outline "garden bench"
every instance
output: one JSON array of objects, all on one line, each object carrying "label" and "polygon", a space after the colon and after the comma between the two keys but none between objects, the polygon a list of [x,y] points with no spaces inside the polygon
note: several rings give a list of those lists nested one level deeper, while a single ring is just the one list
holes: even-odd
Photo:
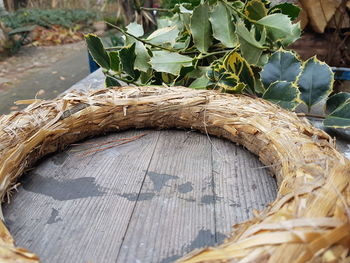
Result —
[{"label": "garden bench", "polygon": [[[10,204],[4,207],[5,220],[18,245],[26,248],[38,254],[43,262],[167,262],[171,262],[197,248],[213,245],[222,241],[231,232],[230,225],[234,222],[241,222],[249,218],[255,210],[260,210],[275,199],[277,186],[269,172],[254,155],[228,141],[190,131],[129,130],[124,132],[109,134],[103,137],[93,138],[44,159],[32,170],[23,177],[21,185],[13,196]],[[103,86],[103,75],[99,69],[68,90],[78,89],[98,88]],[[105,143],[126,138],[135,138],[128,143],[100,151],[94,151],[93,144],[98,144],[98,150],[106,147]],[[342,151],[347,151],[346,141],[338,140]]]}]

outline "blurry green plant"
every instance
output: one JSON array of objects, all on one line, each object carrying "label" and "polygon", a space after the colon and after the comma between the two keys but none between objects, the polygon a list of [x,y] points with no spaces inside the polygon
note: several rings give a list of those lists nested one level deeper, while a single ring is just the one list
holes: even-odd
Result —
[{"label": "blurry green plant", "polygon": [[[223,0],[203,1],[191,11],[191,6],[183,4],[176,5],[169,11],[173,16],[158,20],[158,30],[145,37],[142,26],[136,23],[131,23],[124,29],[114,26],[124,34],[124,45],[105,48],[99,38],[92,34],[86,36],[87,45],[95,61],[101,66],[106,77],[106,86],[121,86],[120,82],[138,85],[158,85],[185,86],[197,89],[212,89],[229,93],[241,93],[263,98],[293,111],[301,102],[309,108],[328,97],[332,90],[334,78],[331,68],[314,57],[306,61],[301,61],[295,53],[284,49],[300,37],[301,31],[298,23],[291,23],[299,14],[299,8],[289,3],[271,6],[269,2],[264,0],[231,1]],[[350,127],[350,98],[332,99],[328,101],[329,115],[325,121],[326,126]]]},{"label": "blurry green plant", "polygon": [[0,13],[0,20],[8,27],[15,29],[29,25],[37,25],[45,27],[49,27],[53,25],[59,25],[68,28],[72,28],[77,24],[81,23],[85,25],[90,24],[94,21],[98,20],[100,17],[99,13],[95,11],[80,10],[66,9],[52,9],[48,10],[32,9],[21,9],[14,12],[4,13]]},{"label": "blurry green plant", "polygon": [[162,0],[161,3],[161,5],[162,7],[170,9],[175,7],[175,6],[179,4],[185,4],[183,3],[191,4],[194,8],[194,6],[198,6],[200,4],[200,0],[192,0],[194,1],[188,0]]}]

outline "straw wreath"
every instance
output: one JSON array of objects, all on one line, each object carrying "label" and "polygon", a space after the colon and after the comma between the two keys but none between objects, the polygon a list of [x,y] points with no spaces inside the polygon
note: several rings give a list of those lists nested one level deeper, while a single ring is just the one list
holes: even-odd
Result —
[{"label": "straw wreath", "polygon": [[[349,208],[350,200],[350,162],[336,149],[334,140],[325,133],[311,126],[305,119],[301,119],[295,114],[263,100],[241,95],[219,94],[213,91],[195,90],[179,87],[174,88],[156,87],[125,87],[86,92],[72,92],[54,100],[42,101],[35,101],[24,110],[0,117],[0,197],[2,201],[8,200],[18,178],[39,159],[49,153],[64,149],[67,145],[87,137],[133,128],[180,128],[193,129],[239,143],[258,156],[263,164],[269,167],[276,177],[279,186],[278,197],[264,211],[257,213],[251,220],[234,226],[231,236],[222,244],[217,247],[196,251],[181,259],[180,262],[344,262],[350,262],[349,252],[350,240]],[[24,249],[16,247],[13,239],[3,223],[0,222],[0,262],[39,262],[38,257]]]}]

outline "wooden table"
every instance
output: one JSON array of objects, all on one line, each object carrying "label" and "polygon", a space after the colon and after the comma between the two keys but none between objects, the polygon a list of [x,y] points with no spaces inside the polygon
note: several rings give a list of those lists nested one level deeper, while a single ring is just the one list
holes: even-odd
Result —
[{"label": "wooden table", "polygon": [[[44,263],[129,262],[171,262],[194,249],[213,245],[222,241],[230,232],[231,225],[248,219],[254,209],[261,210],[276,197],[276,183],[274,179],[256,157],[241,147],[226,141],[191,131],[179,131],[131,130],[88,140],[43,160],[30,172],[24,176],[18,192],[13,196],[11,204],[4,206],[5,219],[18,244],[37,253]],[[98,152],[87,154],[91,149],[93,143],[103,144],[117,139],[128,138],[141,134],[146,135],[129,143]],[[101,72],[96,72],[73,87],[77,89],[96,88],[103,84]]]}]

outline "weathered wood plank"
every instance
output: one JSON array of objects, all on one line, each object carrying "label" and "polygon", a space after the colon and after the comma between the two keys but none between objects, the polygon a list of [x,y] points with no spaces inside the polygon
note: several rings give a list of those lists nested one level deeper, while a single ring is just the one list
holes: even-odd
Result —
[{"label": "weathered wood plank", "polygon": [[118,262],[171,262],[182,255],[196,248],[215,244],[215,234],[214,203],[211,166],[211,145],[205,136],[194,132],[174,131],[162,131],[160,138],[145,179],[141,193],[152,198],[149,202],[138,202],[132,218],[118,258]]},{"label": "weathered wood plank", "polygon": [[[44,262],[170,262],[196,248],[212,245],[221,241],[229,231],[231,224],[247,218],[252,208],[261,208],[273,197],[275,184],[264,169],[248,169],[261,165],[254,156],[229,142],[213,138],[193,132],[175,131],[147,131],[148,135],[134,142],[86,157],[81,157],[81,153],[66,151],[47,158],[25,177],[23,185],[15,195],[10,206],[4,207],[5,217],[18,244],[38,253]],[[94,142],[104,142],[117,138],[130,137],[145,131],[131,131],[90,140]],[[70,150],[80,149],[84,146],[77,146]]]},{"label": "weathered wood plank", "polygon": [[[136,202],[129,202],[124,196],[137,196],[140,191],[143,180],[158,138],[159,132],[155,131],[147,131],[148,135],[133,142],[85,157],[81,157],[81,153],[63,152],[46,159],[39,166],[26,176],[23,185],[15,195],[10,206],[5,206],[4,213],[11,232],[17,241],[18,245],[25,247],[39,254],[43,262],[57,263],[62,262],[114,262]],[[142,133],[141,131],[129,131],[92,140],[88,142],[104,142],[115,139],[129,137]],[[81,146],[71,148],[75,150],[81,148]]]},{"label": "weathered wood plank", "polygon": [[252,210],[262,210],[266,205],[274,200],[276,196],[276,191],[277,187],[275,179],[271,176],[267,169],[263,167],[261,163],[256,156],[239,146],[235,145],[229,141],[216,138],[212,138],[213,146],[212,155],[213,153],[213,173],[215,184],[214,190],[216,197],[215,207],[216,227],[216,232],[227,234],[231,232],[231,224],[245,221],[252,216]]}]

